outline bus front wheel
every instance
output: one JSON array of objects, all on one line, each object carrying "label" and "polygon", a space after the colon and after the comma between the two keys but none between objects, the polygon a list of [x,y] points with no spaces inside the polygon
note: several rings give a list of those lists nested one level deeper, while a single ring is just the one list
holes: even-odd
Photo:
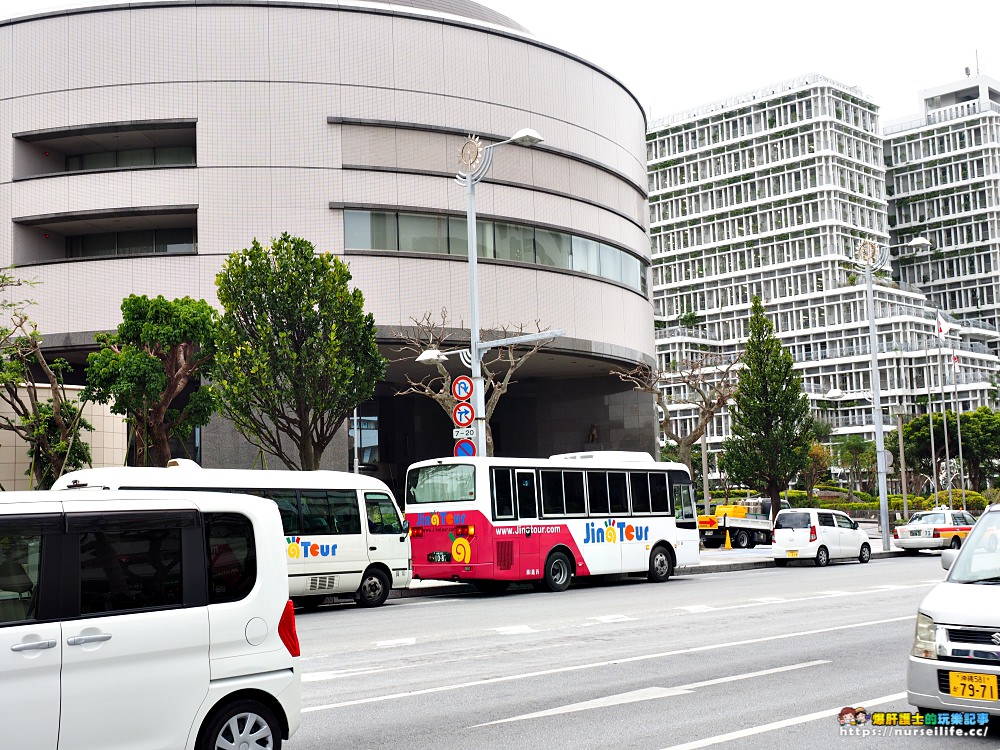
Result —
[{"label": "bus front wheel", "polygon": [[560,592],[566,590],[570,584],[572,573],[572,568],[568,558],[564,553],[556,551],[552,553],[546,562],[545,571],[545,584],[549,591],[556,592]]},{"label": "bus front wheel", "polygon": [[363,607],[379,607],[388,599],[391,588],[391,583],[387,575],[378,568],[369,568],[363,576],[361,585],[358,589],[356,603]]},{"label": "bus front wheel", "polygon": [[647,577],[649,581],[656,582],[663,582],[668,580],[673,570],[673,563],[670,555],[665,548],[661,546],[657,546],[653,550],[650,556],[649,570]]}]

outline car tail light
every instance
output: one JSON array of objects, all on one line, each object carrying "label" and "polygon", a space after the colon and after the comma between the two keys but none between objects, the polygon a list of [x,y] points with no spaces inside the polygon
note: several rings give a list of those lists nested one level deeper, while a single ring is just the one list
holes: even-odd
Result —
[{"label": "car tail light", "polygon": [[294,611],[294,606],[292,601],[288,599],[278,625],[278,633],[282,642],[292,657],[300,657],[300,647],[297,632]]},{"label": "car tail light", "polygon": [[776,533],[774,529],[772,529],[771,541],[772,545],[776,544]]},{"label": "car tail light", "polygon": [[423,527],[410,527],[410,536],[417,538],[422,538],[424,534],[424,530]]},{"label": "car tail light", "polygon": [[941,535],[939,530],[938,529],[934,529],[932,533],[932,537],[937,539],[941,538]]},{"label": "car tail light", "polygon": [[894,528],[893,531],[893,537],[894,539],[898,539],[899,537],[898,533],[898,529]]},{"label": "car tail light", "polygon": [[810,527],[810,534],[809,541],[812,542],[816,541],[818,537],[817,534],[816,528],[813,524]]}]

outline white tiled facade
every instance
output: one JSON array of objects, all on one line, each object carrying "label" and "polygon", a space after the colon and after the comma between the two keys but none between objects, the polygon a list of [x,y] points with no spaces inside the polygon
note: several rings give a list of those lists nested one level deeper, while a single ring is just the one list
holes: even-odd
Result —
[{"label": "white tiled facade", "polygon": [[[0,259],[39,281],[33,312],[46,339],[77,351],[93,346],[93,333],[117,327],[121,300],[128,293],[201,298],[216,304],[215,277],[229,253],[288,231],[346,259],[376,321],[385,353],[392,358],[393,332],[445,307],[456,329],[469,328],[468,267],[461,256],[345,246],[345,212],[418,215],[465,222],[466,196],[454,180],[460,148],[470,133],[493,144],[528,126],[546,139],[533,149],[508,144],[497,150],[492,170],[476,189],[478,219],[557,234],[612,251],[599,274],[566,255],[553,264],[485,258],[479,263],[480,319],[484,329],[523,324],[565,330],[536,372],[527,371],[510,395],[531,408],[509,419],[508,451],[538,455],[579,449],[592,423],[599,422],[611,448],[653,449],[652,403],[609,375],[611,368],[654,361],[653,316],[648,290],[649,253],[643,110],[622,84],[581,59],[542,44],[511,20],[467,0],[304,3],[251,0],[213,4],[182,0],[66,10],[0,23],[0,53],[8,62],[0,76],[0,177]],[[62,161],[89,148],[115,152],[115,137],[164,146],[164,128],[197,152],[191,163],[140,169],[62,169]],[[160,231],[177,226],[197,232],[194,251],[68,258],[67,242],[100,233],[140,230]],[[560,402],[584,395],[592,408],[561,410]],[[389,377],[401,384],[403,365],[393,364]],[[450,430],[444,424],[444,449],[451,450]]]},{"label": "white tiled facade", "polygon": [[[1000,135],[1000,82],[983,75],[921,92],[922,115],[886,125],[886,157],[889,167],[890,223],[900,280],[921,287],[932,303],[963,321],[975,321],[975,325],[1000,326]],[[918,235],[931,243],[925,250],[908,245]]]},{"label": "white tiled facade", "polygon": [[[735,357],[746,343],[752,296],[759,295],[783,345],[791,352],[817,416],[833,424],[836,434],[855,432],[874,439],[870,403],[858,398],[836,403],[823,398],[834,385],[849,395],[871,391],[871,366],[864,272],[853,263],[859,242],[866,239],[885,246],[889,241],[883,148],[876,106],[860,91],[816,74],[785,82],[655,122],[647,132],[654,309],[662,327],[657,330],[657,357],[662,370],[705,351]],[[888,268],[875,273],[874,283],[881,396],[888,430],[890,406],[910,415],[925,411],[928,395],[940,394],[943,375],[950,403],[955,378],[950,367],[938,374],[937,361],[952,357],[934,339],[935,315],[918,288],[896,282]],[[968,326],[953,345],[959,357],[959,399],[964,410],[989,402],[990,380],[998,362],[986,346],[996,332],[983,326]],[[694,426],[694,409],[682,402],[689,397],[677,383],[663,383],[674,429],[684,434]],[[709,428],[709,450],[716,450],[728,433],[728,415],[724,410]]]}]

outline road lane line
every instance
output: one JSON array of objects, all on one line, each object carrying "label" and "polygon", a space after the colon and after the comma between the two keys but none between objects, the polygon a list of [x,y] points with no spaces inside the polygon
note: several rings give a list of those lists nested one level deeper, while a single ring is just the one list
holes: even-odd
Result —
[{"label": "road lane line", "polygon": [[[663,750],[693,750],[772,731],[825,718],[837,716],[842,708],[839,704],[837,707],[774,722],[697,740],[690,742],[671,746]],[[896,701],[906,697],[906,692],[894,694],[857,702],[852,705],[860,705],[866,708]]]},{"label": "road lane line", "polygon": [[476,728],[530,719],[609,707],[642,701],[671,697],[691,693],[697,688],[709,686],[783,672],[830,663],[829,659],[813,661],[724,677],[670,688],[652,687],[609,696],[532,713],[475,725],[469,728]]},{"label": "road lane line", "polygon": [[406,638],[378,641],[375,642],[375,648],[379,649],[388,648],[393,648],[403,646],[411,646],[416,644],[416,637],[409,637],[411,638]]},{"label": "road lane line", "polygon": [[452,691],[526,679],[614,666],[707,651],[762,643],[892,623],[915,619],[916,614],[899,617],[853,623],[825,628],[766,636],[722,643],[716,643],[676,650],[581,664],[491,678],[485,678],[468,682],[437,686],[428,688],[302,708],[302,713],[333,709]]},{"label": "road lane line", "polygon": [[514,635],[541,632],[528,625],[516,625],[514,626],[509,626],[494,628],[491,629],[502,635]]}]

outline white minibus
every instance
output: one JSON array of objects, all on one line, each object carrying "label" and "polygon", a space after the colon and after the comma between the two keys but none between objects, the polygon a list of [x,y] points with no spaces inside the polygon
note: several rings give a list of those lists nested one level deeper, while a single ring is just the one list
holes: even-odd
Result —
[{"label": "white minibus", "polygon": [[67,473],[55,482],[53,489],[96,487],[107,489],[176,489],[240,493],[266,497],[276,502],[282,518],[288,564],[289,590],[296,605],[309,610],[319,606],[327,597],[352,597],[360,606],[375,607],[385,603],[391,589],[406,589],[411,581],[412,566],[408,528],[401,517],[389,487],[378,479],[360,474],[321,470],[316,471],[204,469],[191,460],[173,459],[167,468],[143,467],[111,467],[87,469]]}]

